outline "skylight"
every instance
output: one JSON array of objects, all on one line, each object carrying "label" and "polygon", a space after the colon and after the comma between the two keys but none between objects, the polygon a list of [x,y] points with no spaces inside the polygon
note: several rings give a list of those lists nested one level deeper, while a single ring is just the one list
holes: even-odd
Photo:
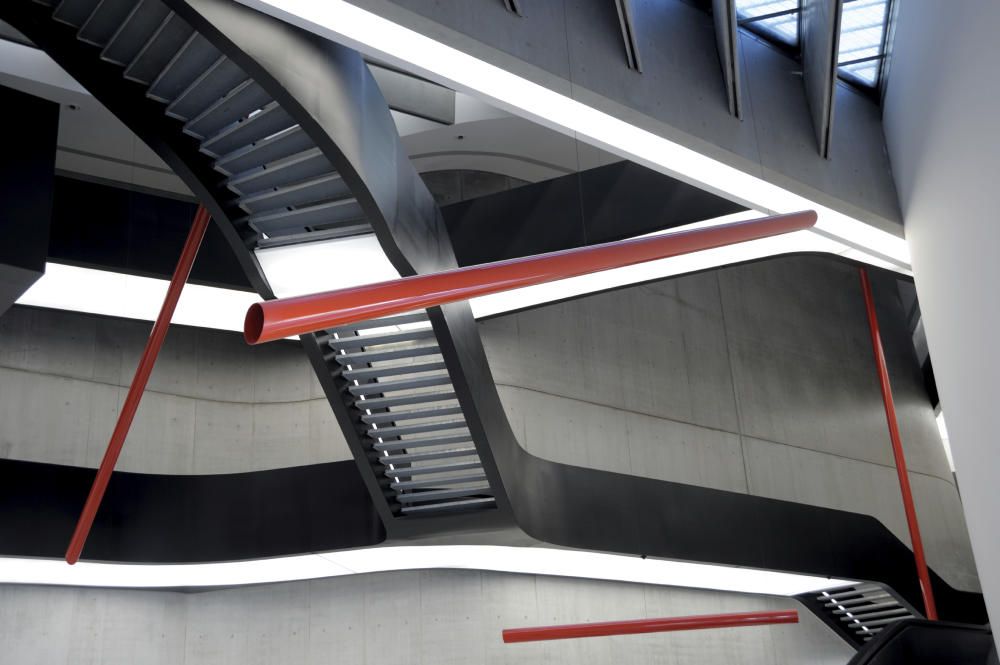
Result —
[{"label": "skylight", "polygon": [[[878,84],[885,52],[885,38],[889,12],[890,0],[843,0],[841,22],[840,46],[838,60],[840,77],[859,85],[874,87]],[[768,39],[786,46],[798,47],[799,16],[801,9],[800,0],[736,0],[739,24]]]}]

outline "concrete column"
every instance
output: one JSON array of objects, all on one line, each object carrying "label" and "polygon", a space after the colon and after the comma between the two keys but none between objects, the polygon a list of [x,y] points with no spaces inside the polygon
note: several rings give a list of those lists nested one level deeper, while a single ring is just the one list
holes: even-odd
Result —
[{"label": "concrete column", "polygon": [[1000,139],[996,111],[1000,103],[997,68],[1000,61],[1000,4],[985,1],[944,3],[933,0],[910,0],[900,4],[884,109],[884,123],[892,166],[898,189],[931,354],[952,445],[958,480],[986,603],[994,624],[1000,617],[1000,493],[997,488],[1000,471],[1000,444],[996,414],[1000,395],[1000,350],[997,339],[1000,328],[1000,215],[997,208],[997,181],[1000,176]]}]

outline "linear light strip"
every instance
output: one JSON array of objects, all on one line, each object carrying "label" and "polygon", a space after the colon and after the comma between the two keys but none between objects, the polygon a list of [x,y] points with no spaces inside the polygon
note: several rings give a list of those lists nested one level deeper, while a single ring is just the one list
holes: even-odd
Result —
[{"label": "linear light strip", "polygon": [[485,99],[502,108],[562,132],[575,134],[595,145],[652,168],[767,213],[777,214],[812,208],[819,213],[817,232],[908,271],[910,260],[908,247],[903,239],[681,145],[479,59],[342,0],[239,0],[241,3],[372,56],[377,57],[448,86]]},{"label": "linear light strip", "polygon": [[844,580],[763,570],[552,548],[453,545],[381,547],[234,562],[195,564],[125,564],[81,562],[71,567],[60,559],[0,557],[0,583],[127,588],[185,588],[231,586],[291,581],[393,571],[440,569],[474,570],[591,579],[747,593],[791,596],[856,583]]},{"label": "linear light strip", "polygon": [[[150,321],[155,319],[167,289],[168,280],[152,278],[47,262],[44,275],[17,300],[17,304],[34,306]],[[172,321],[177,324],[242,332],[245,310],[260,299],[256,293],[192,284],[187,284]]]}]

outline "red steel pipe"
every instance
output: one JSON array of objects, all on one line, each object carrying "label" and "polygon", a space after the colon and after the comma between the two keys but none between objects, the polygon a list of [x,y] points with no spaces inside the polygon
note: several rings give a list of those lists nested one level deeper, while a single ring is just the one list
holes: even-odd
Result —
[{"label": "red steel pipe", "polygon": [[503,630],[502,635],[504,643],[509,643],[634,634],[777,624],[798,623],[798,614],[796,610],[752,612],[619,621],[510,629]]},{"label": "red steel pipe", "polygon": [[204,207],[199,206],[170,283],[160,311],[151,332],[120,413],[105,454],[102,460],[66,552],[65,559],[71,565],[76,563],[79,559],[133,420],[157,357],[165,338],[180,295],[189,276],[211,216]]},{"label": "red steel pipe", "polygon": [[913,549],[920,586],[927,618],[933,620],[938,618],[910,484],[892,395],[890,382],[870,283],[867,271],[863,266],[860,270],[860,276],[870,330],[870,334],[892,448],[903,501],[906,518]]},{"label": "red steel pipe", "polygon": [[815,211],[806,211],[700,229],[609,243],[509,260],[310,295],[254,304],[247,312],[244,331],[246,341],[252,345],[295,335],[509,290],[782,234],[813,227],[817,219]]}]

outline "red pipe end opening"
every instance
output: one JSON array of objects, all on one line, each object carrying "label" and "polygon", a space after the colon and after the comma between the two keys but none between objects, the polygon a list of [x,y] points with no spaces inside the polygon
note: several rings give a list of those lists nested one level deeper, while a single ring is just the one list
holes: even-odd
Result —
[{"label": "red pipe end opening", "polygon": [[264,321],[264,315],[263,308],[261,303],[254,303],[248,310],[245,318],[244,327],[244,338],[247,343],[251,345],[255,345],[259,343],[263,331]]}]

